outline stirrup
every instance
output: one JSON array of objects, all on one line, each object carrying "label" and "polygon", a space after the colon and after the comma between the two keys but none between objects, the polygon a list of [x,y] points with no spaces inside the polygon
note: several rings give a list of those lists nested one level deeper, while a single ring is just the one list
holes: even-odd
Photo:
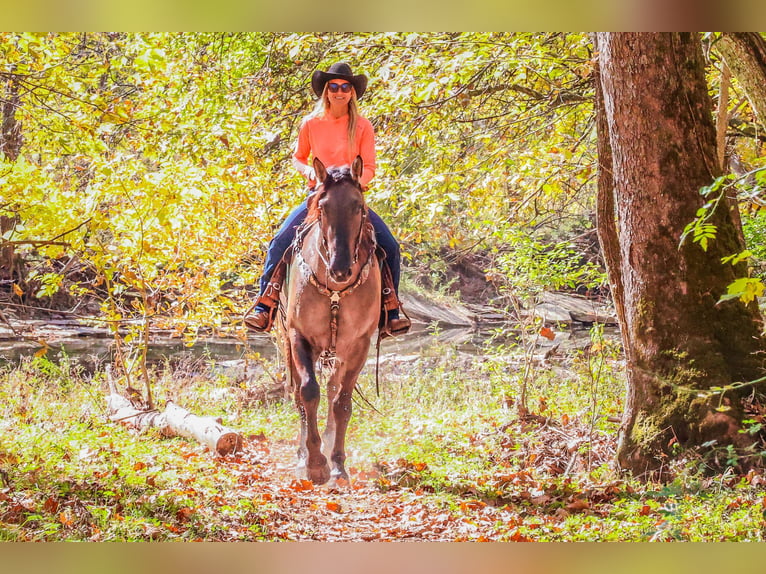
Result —
[{"label": "stirrup", "polygon": [[[382,324],[379,327],[379,339],[382,340],[390,337],[394,337],[406,334],[410,331],[412,324],[410,319],[402,307],[400,307],[400,311],[404,313],[404,317],[399,317],[395,319],[391,320],[384,316]],[[395,327],[392,329],[392,320]]]}]

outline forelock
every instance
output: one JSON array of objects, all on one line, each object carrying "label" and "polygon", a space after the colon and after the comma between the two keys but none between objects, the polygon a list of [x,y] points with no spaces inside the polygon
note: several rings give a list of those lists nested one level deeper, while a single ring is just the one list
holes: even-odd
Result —
[{"label": "forelock", "polygon": [[331,167],[327,169],[328,178],[332,179],[335,182],[339,182],[345,179],[352,179],[352,176],[350,168],[346,166],[341,167]]}]

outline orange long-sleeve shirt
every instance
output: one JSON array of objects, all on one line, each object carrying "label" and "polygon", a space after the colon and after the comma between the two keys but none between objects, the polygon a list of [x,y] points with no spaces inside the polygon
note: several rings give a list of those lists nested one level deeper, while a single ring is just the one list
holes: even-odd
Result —
[{"label": "orange long-sleeve shirt", "polygon": [[326,167],[335,166],[351,165],[356,156],[361,155],[363,162],[363,173],[360,179],[360,184],[365,188],[374,176],[376,168],[375,141],[374,129],[370,121],[363,117],[358,117],[356,127],[355,149],[349,151],[348,140],[348,115],[340,118],[324,117],[313,117],[306,120],[302,123],[298,137],[297,149],[293,155],[293,159],[304,166],[308,166],[309,155],[318,158]]}]

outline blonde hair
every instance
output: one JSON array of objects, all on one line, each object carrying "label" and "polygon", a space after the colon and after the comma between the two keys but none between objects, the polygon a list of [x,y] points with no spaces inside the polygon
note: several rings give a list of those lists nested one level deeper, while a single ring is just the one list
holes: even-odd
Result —
[{"label": "blonde hair", "polygon": [[[356,91],[352,86],[351,98],[349,99],[348,106],[349,121],[348,124],[348,154],[352,159],[357,154],[355,149],[357,121],[361,114],[360,114],[357,102]],[[318,101],[313,111],[309,114],[308,118],[319,117],[324,117],[328,112],[330,108],[330,103],[328,93],[328,82],[326,82],[322,92],[322,96]]]}]

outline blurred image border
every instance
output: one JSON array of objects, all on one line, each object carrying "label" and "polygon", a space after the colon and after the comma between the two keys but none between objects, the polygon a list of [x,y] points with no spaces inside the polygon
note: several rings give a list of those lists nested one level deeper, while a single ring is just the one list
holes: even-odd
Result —
[{"label": "blurred image border", "polygon": [[288,11],[283,4],[267,0],[219,0],[215,2],[200,0],[134,0],[130,3],[111,0],[0,0],[0,28],[5,31],[308,31],[449,31],[739,31],[766,27],[766,12],[762,8],[762,0],[538,0],[481,0],[470,2],[465,0],[361,2],[342,0],[326,5],[306,0],[293,0]]},{"label": "blurred image border", "polygon": [[[0,561],[3,573],[128,574],[178,571],[187,574],[257,572],[290,572],[376,574],[424,572],[484,574],[505,573],[630,574],[685,574],[752,567],[766,555],[766,545],[755,543],[507,543],[323,543],[301,542],[269,543],[111,543],[0,543]],[[99,0],[19,1],[0,0],[2,31],[225,31],[392,31],[400,28],[415,31],[485,30],[512,31],[547,30],[724,31],[766,28],[766,15],[761,0],[607,1],[542,0],[537,2],[500,0],[421,2],[416,3],[397,0],[376,3],[338,2],[329,7],[299,0],[286,11],[283,4],[270,1],[220,0],[214,3],[191,0],[135,0],[130,3]]]},{"label": "blurred image border", "polygon": [[316,574],[377,574],[437,572],[441,574],[554,574],[562,572],[569,574],[696,574],[700,572],[733,571],[758,565],[766,553],[766,545],[755,543],[423,543],[402,542],[380,543],[326,543],[304,542],[267,543],[203,543],[122,543],[76,544],[58,543],[38,544],[8,543],[0,545],[0,559],[7,574],[40,574],[54,572],[58,574],[121,574],[182,572],[186,574],[300,572]]}]

